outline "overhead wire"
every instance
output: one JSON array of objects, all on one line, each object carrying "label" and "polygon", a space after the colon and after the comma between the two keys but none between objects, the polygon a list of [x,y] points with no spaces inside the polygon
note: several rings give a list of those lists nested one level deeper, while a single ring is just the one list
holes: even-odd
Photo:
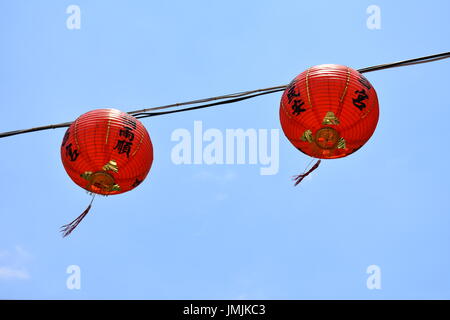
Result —
[{"label": "overhead wire", "polygon": [[[137,110],[127,112],[138,119],[195,110],[221,105],[234,103],[264,95],[284,91],[288,85],[281,85],[271,87],[246,91],[195,100],[148,108]],[[361,73],[365,73],[393,68],[420,64],[432,62],[444,59],[450,58],[450,52],[446,52],[407,60],[390,63],[377,65],[364,68],[357,70]],[[65,123],[54,124],[31,128],[11,131],[0,133],[0,138],[3,138],[16,135],[39,131],[68,127],[73,123],[71,122],[63,122]],[[188,105],[197,105],[192,107],[178,108]]]}]

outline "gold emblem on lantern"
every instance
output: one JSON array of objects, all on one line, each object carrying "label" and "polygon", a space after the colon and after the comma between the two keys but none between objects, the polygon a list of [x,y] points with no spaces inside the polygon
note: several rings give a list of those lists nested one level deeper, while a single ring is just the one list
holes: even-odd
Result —
[{"label": "gold emblem on lantern", "polygon": [[333,128],[329,127],[325,127],[320,129],[316,132],[315,138],[315,142],[320,148],[329,150],[331,149],[335,149],[339,141],[340,137],[338,131]]},{"label": "gold emblem on lantern", "polygon": [[111,160],[101,168],[105,171],[109,171],[110,170],[117,173],[118,172],[118,168],[117,163],[115,160]]},{"label": "gold emblem on lantern", "polygon": [[106,193],[114,191],[120,191],[120,186],[115,183],[114,179],[111,175],[104,171],[99,171],[94,173],[90,172],[85,172],[80,176],[88,181],[86,188],[88,190],[97,193]]},{"label": "gold emblem on lantern", "polygon": [[338,119],[332,111],[328,111],[325,116],[322,123],[324,125],[339,125],[340,123],[339,119]]},{"label": "gold emblem on lantern", "polygon": [[344,138],[342,136],[339,140],[337,145],[337,149],[346,149],[346,142]]},{"label": "gold emblem on lantern", "polygon": [[118,168],[116,160],[111,160],[101,168],[103,171],[92,172],[90,171],[83,172],[80,176],[87,181],[86,189],[93,192],[98,193],[107,193],[115,191],[120,191],[120,185],[116,184],[113,176],[106,171],[112,171],[116,173],[118,172]]},{"label": "gold emblem on lantern", "polygon": [[309,142],[309,143],[313,142],[313,140],[312,131],[308,129],[309,130],[307,130],[302,134],[301,139],[302,141]]}]

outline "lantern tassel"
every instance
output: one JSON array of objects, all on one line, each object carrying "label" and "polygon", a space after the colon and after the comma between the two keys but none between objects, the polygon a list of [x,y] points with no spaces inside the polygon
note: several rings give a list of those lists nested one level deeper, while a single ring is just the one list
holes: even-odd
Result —
[{"label": "lantern tassel", "polygon": [[94,193],[90,203],[83,213],[74,220],[68,224],[62,226],[61,229],[62,234],[63,232],[63,237],[67,237],[75,229],[88,213],[90,211],[92,204],[93,201],[95,197],[95,195]]},{"label": "lantern tassel", "polygon": [[318,168],[321,162],[320,158],[314,165],[311,169],[304,173],[299,175],[293,176],[293,180],[295,181],[295,185],[293,186],[296,186],[306,177],[312,172]]}]

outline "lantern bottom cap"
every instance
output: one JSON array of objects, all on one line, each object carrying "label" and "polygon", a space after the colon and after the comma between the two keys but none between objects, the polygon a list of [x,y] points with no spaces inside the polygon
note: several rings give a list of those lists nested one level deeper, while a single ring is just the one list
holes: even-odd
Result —
[{"label": "lantern bottom cap", "polygon": [[115,183],[114,177],[110,174],[104,171],[93,172],[95,173],[86,172],[83,176],[87,181],[88,179],[88,184],[86,185],[86,189],[91,192],[101,194],[109,194],[112,192],[120,190],[120,186]]}]

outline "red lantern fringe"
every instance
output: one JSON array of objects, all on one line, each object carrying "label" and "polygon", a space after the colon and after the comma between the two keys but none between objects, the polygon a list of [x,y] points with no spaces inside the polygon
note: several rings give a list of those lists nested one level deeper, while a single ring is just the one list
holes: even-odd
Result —
[{"label": "red lantern fringe", "polygon": [[90,211],[92,204],[93,201],[95,197],[95,194],[93,194],[93,196],[89,205],[81,215],[79,216],[74,220],[68,224],[62,226],[61,229],[62,234],[63,232],[63,237],[67,237],[75,229],[88,213]]},{"label": "red lantern fringe", "polygon": [[321,160],[319,159],[310,170],[309,170],[305,173],[298,175],[294,176],[293,179],[295,181],[296,181],[294,186],[296,186],[307,176],[312,172],[318,168],[321,162]]}]

